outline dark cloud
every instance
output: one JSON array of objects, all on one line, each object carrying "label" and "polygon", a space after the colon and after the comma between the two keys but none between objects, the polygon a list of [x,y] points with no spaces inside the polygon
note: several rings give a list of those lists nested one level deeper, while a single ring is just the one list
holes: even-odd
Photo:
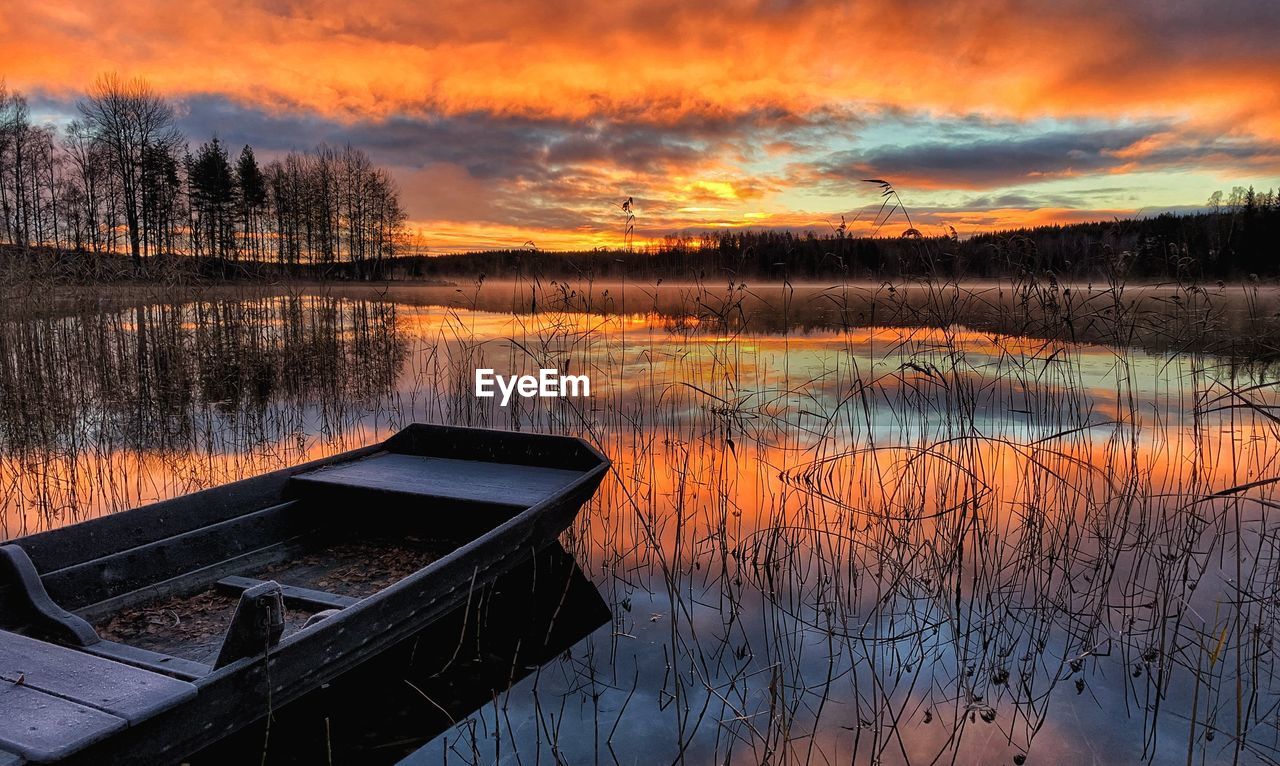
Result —
[{"label": "dark cloud", "polygon": [[985,189],[1058,177],[1141,169],[1151,170],[1175,167],[1273,167],[1280,158],[1280,145],[1249,139],[1176,135],[1167,126],[1149,125],[1093,130],[1057,131],[1024,138],[986,138],[950,142],[932,141],[908,145],[849,150],[831,154],[812,168],[812,174],[821,182],[839,185],[858,182],[867,177],[886,178],[900,185],[932,188]]},{"label": "dark cloud", "polygon": [[927,142],[905,146],[892,146],[835,153],[816,168],[820,176],[832,180],[857,180],[869,177],[886,178],[896,183],[939,188],[990,188],[1047,176],[1096,172],[1118,163],[1109,153],[1124,149],[1151,133],[1146,128],[1106,130],[1092,133],[1074,132],[1056,132],[1028,138],[1007,140],[987,139],[962,142]]},{"label": "dark cloud", "polygon": [[[571,227],[584,223],[579,208],[601,207],[601,199],[618,193],[602,169],[614,168],[641,175],[660,174],[664,168],[695,166],[733,131],[718,124],[694,123],[674,127],[599,121],[568,122],[480,113],[447,116],[405,117],[346,123],[305,114],[290,113],[274,114],[242,106],[222,98],[210,96],[185,100],[181,127],[195,143],[215,134],[232,147],[248,143],[264,158],[310,149],[320,144],[357,146],[367,151],[377,163],[390,167],[403,182],[411,215],[433,216],[443,209],[462,219],[496,221],[519,226]],[[450,199],[456,193],[468,197],[465,201]]]},{"label": "dark cloud", "polygon": [[995,194],[985,194],[967,197],[954,207],[965,210],[997,210],[1006,209],[1075,208],[1083,206],[1092,206],[1089,201],[1101,198],[1109,198],[1129,193],[1128,189],[1121,187],[1104,187],[1082,190],[1074,190],[1069,194],[1049,193],[1014,189]]},{"label": "dark cloud", "polygon": [[229,145],[250,144],[262,152],[305,150],[321,143],[340,145],[347,143],[364,148],[380,162],[404,168],[421,168],[437,162],[463,166],[474,178],[552,178],[560,167],[585,165],[606,166],[639,173],[659,172],[674,166],[691,167],[717,153],[765,143],[784,135],[798,140],[805,132],[825,129],[836,117],[826,114],[799,117],[777,109],[764,109],[737,115],[698,114],[673,122],[646,122],[641,113],[620,118],[565,121],[477,112],[449,116],[397,117],[377,121],[343,122],[300,113],[275,114],[246,107],[216,95],[185,99],[181,126],[190,137],[217,135]]},{"label": "dark cloud", "polygon": [[[963,189],[975,191],[955,207],[973,212],[1106,209],[1138,206],[1120,198],[1120,189],[1052,193],[1036,187],[1037,182],[1070,175],[1085,176],[1167,168],[1224,169],[1280,167],[1278,145],[1258,138],[1196,134],[1184,125],[1158,122],[1104,126],[1069,122],[1045,133],[1043,127],[978,115],[937,116],[885,107],[869,107],[861,114],[844,105],[797,114],[776,106],[732,114],[711,108],[692,110],[678,118],[655,118],[641,107],[578,120],[476,111],[455,114],[397,115],[380,119],[343,119],[314,112],[257,108],[221,95],[187,96],[178,102],[181,126],[194,146],[215,134],[235,151],[249,143],[263,160],[323,144],[359,146],[396,175],[413,219],[499,224],[530,229],[609,230],[617,225],[616,200],[632,195],[645,215],[640,225],[647,233],[707,229],[722,221],[736,225],[748,201],[757,200],[767,209],[772,194],[794,189],[844,196],[870,177],[888,178],[902,188]],[[932,138],[896,146],[874,146],[830,153],[830,145],[857,146],[861,134],[884,134],[884,126],[902,126],[903,136],[928,135]],[[74,102],[36,94],[32,104],[48,114],[75,115]],[[776,171],[751,172],[751,163],[772,158],[791,163],[781,178]],[[797,211],[795,227],[806,229],[840,212],[811,216]],[[943,211],[917,210],[924,220],[934,211],[942,222]]]},{"label": "dark cloud", "polygon": [[1280,47],[1280,13],[1272,0],[1216,0],[1212,2],[1197,2],[1161,0],[1139,0],[1124,4],[1125,10],[1134,23],[1133,33],[1154,49],[1167,51],[1183,56],[1195,53],[1221,56],[1225,45],[1236,55],[1259,55],[1274,57]]}]

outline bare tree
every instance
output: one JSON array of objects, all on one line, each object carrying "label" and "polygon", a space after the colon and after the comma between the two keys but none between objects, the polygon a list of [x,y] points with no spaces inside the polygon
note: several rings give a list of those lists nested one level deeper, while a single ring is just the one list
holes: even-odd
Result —
[{"label": "bare tree", "polygon": [[96,253],[102,250],[101,225],[111,223],[104,220],[103,201],[105,183],[103,179],[107,172],[107,158],[102,146],[94,140],[91,129],[81,121],[74,121],[66,127],[65,149],[72,171],[69,181],[75,189],[74,198],[79,204],[76,210],[77,222],[77,249],[86,244]]},{"label": "bare tree", "polygon": [[15,237],[10,225],[11,206],[5,177],[8,159],[14,140],[14,133],[16,128],[17,104],[17,94],[10,94],[4,81],[0,79],[0,227],[3,227],[3,236],[7,242],[15,242]]},{"label": "bare tree", "polygon": [[120,184],[130,249],[136,268],[142,265],[146,196],[143,188],[147,167],[152,164],[158,153],[172,155],[182,142],[172,107],[141,79],[125,80],[113,73],[99,77],[91,88],[87,99],[79,103],[79,109],[86,123],[108,152],[112,173]]},{"label": "bare tree", "polygon": [[332,263],[345,260],[354,264],[360,277],[371,277],[379,273],[384,258],[393,257],[403,234],[406,217],[399,200],[399,191],[390,175],[376,166],[362,150],[348,146],[339,151],[323,145],[309,154],[292,153],[268,165],[265,171],[268,206],[273,223],[280,262]]},{"label": "bare tree", "polygon": [[30,240],[31,217],[26,178],[29,167],[29,149],[31,133],[26,99],[18,92],[9,92],[0,84],[0,218],[3,222],[5,237],[11,243],[26,245]]}]

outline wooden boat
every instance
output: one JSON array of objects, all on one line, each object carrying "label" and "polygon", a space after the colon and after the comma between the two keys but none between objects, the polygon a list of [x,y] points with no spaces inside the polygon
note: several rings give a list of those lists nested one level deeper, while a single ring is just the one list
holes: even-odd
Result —
[{"label": "wooden boat", "polygon": [[0,766],[29,763],[166,763],[178,760],[399,643],[466,601],[475,591],[554,542],[597,488],[610,464],[602,454],[580,439],[416,424],[375,446],[0,545]]},{"label": "wooden boat", "polygon": [[[478,709],[491,706],[504,692],[613,619],[600,593],[562,546],[555,542],[534,558],[513,568],[486,587],[477,589],[471,599],[411,638],[335,680],[274,711],[269,722],[263,719],[182,760],[191,766],[222,766],[226,764],[358,764],[365,766],[436,762],[472,735],[466,727],[440,738]],[[528,696],[499,704],[521,706]],[[511,753],[504,741],[495,747],[498,753]],[[423,651],[424,647],[443,647],[445,651]]]}]

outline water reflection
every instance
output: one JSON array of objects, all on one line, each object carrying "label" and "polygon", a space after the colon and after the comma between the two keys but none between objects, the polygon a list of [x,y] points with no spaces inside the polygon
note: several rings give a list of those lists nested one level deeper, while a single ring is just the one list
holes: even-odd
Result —
[{"label": "water reflection", "polygon": [[327,454],[332,445],[316,446],[312,435],[359,430],[368,411],[387,406],[408,353],[408,343],[399,330],[395,305],[318,296],[276,296],[264,298],[140,304],[74,314],[46,314],[0,324],[0,538],[15,537],[159,498],[175,496],[305,459],[315,448]]},{"label": "water reflection", "polygon": [[[748,284],[729,277],[694,281],[631,282],[580,280],[569,283],[536,279],[485,280],[453,286],[392,284],[377,289],[377,297],[412,306],[452,305],[485,312],[527,314],[556,311],[622,316],[647,315],[677,329],[700,328],[729,333],[792,334],[836,328],[964,326],[1001,335],[1136,347],[1155,352],[1205,352],[1237,359],[1280,359],[1280,290],[1272,285],[1127,284],[1118,282],[1064,284],[1053,280],[1022,279],[1001,281],[807,284]],[[334,294],[367,299],[373,291],[365,286],[334,287]]]},{"label": "water reflection", "polygon": [[[1122,337],[1125,325],[1101,317],[1074,341],[1052,333],[1003,334],[959,324],[945,292],[919,299],[915,321],[888,326],[839,321],[761,329],[751,301],[721,303],[705,290],[678,312],[658,304],[618,313],[587,312],[581,295],[552,286],[526,300],[523,286],[504,285],[428,298],[363,293],[216,299],[39,317],[4,324],[4,435],[0,473],[9,536],[364,444],[415,420],[575,433],[599,443],[617,469],[564,542],[613,610],[614,619],[441,735],[420,757],[468,761],[706,761],[841,760],[907,762],[1247,762],[1280,757],[1280,690],[1272,679],[1277,621],[1277,380],[1272,372],[1196,351],[1154,353],[1100,341]],[[550,367],[592,376],[590,400],[518,400],[507,408],[471,396],[472,371],[482,365],[507,375]],[[1225,329],[1188,298],[1166,312],[1164,338],[1201,337]],[[304,750],[318,740],[304,728],[272,739]],[[528,309],[491,312],[500,290]],[[40,376],[38,397],[15,386],[28,373]]]}]

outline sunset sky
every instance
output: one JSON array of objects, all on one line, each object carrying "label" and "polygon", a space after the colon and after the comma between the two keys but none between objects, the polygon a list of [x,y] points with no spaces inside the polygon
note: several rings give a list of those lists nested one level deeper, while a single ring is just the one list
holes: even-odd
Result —
[{"label": "sunset sky", "polygon": [[[869,232],[878,191],[859,180],[871,177],[893,180],[926,234],[951,223],[962,235],[1017,224],[1085,220],[1200,206],[1215,188],[1280,186],[1280,14],[1270,0],[1225,0],[865,2],[554,0],[547,2],[413,2],[310,0],[162,2],[158,0],[8,0],[0,17],[0,76],[27,95],[38,120],[62,123],[94,76],[107,71],[145,78],[179,105],[182,128],[194,144],[216,134],[236,151],[247,142],[264,158],[325,142],[361,146],[397,176],[411,220],[434,251],[521,246],[526,240],[548,249],[615,244],[622,232],[621,199],[635,197],[638,241],[720,227],[781,227],[830,231],[827,223],[860,216],[852,230]],[[897,234],[906,224],[897,218],[882,233]]]}]

